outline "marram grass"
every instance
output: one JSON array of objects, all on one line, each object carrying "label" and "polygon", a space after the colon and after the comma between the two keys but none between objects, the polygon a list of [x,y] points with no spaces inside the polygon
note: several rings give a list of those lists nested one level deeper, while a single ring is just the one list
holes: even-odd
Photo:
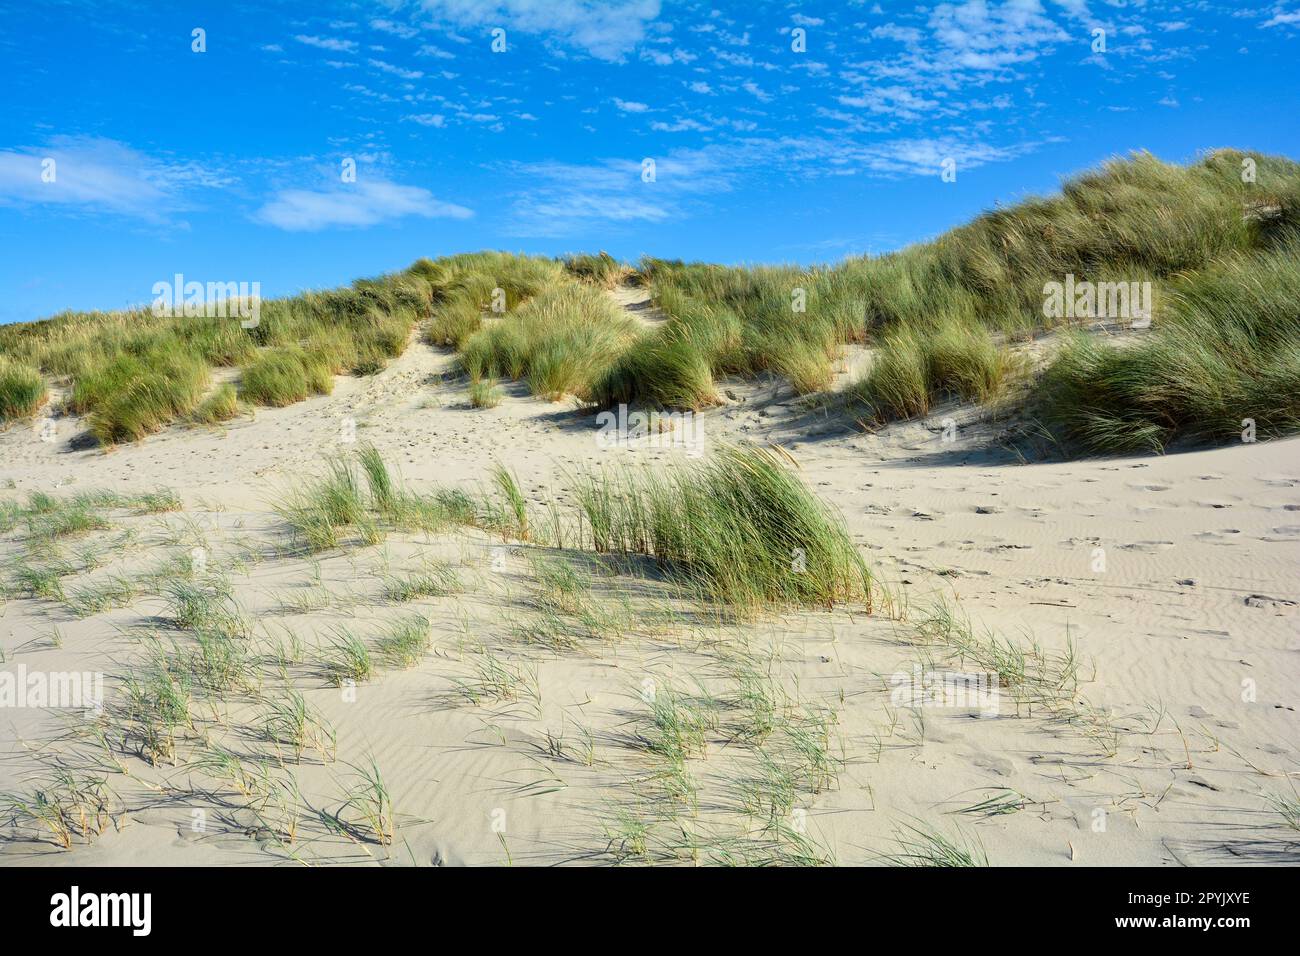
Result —
[{"label": "marram grass", "polygon": [[18,419],[31,418],[45,403],[48,395],[46,385],[39,371],[28,366],[12,363],[0,357],[0,423]]},{"label": "marram grass", "polygon": [[580,479],[576,492],[584,523],[583,542],[597,552],[651,557],[674,579],[686,584],[711,601],[743,611],[756,611],[768,605],[829,607],[841,603],[872,604],[872,577],[839,516],[809,491],[786,460],[773,450],[720,446],[706,461],[678,468],[592,472]]}]

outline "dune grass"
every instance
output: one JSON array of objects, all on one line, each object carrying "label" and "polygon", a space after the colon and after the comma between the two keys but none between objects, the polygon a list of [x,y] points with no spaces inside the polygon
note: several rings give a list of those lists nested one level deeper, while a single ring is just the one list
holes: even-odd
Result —
[{"label": "dune grass", "polygon": [[471,381],[468,390],[468,395],[471,406],[478,408],[494,408],[501,404],[503,393],[494,378],[481,379]]},{"label": "dune grass", "polygon": [[441,562],[429,561],[418,571],[402,577],[391,577],[384,584],[384,594],[389,600],[404,603],[427,597],[446,596],[460,592],[464,588],[459,575],[453,567]]},{"label": "dune grass", "polygon": [[31,367],[14,363],[0,357],[0,423],[33,417],[48,399],[47,387],[39,371]]},{"label": "dune grass", "polygon": [[196,358],[180,353],[152,352],[142,357],[124,355],[102,367],[77,383],[73,396],[79,409],[90,408],[90,431],[102,445],[138,440],[157,431],[175,419],[188,415],[198,406],[208,382],[209,368]]},{"label": "dune grass", "polygon": [[[297,544],[308,552],[330,550],[353,542],[376,543],[388,529],[434,530],[466,524],[522,541],[535,539],[547,547],[577,547],[625,559],[641,556],[652,559],[666,574],[704,600],[741,615],[753,615],[776,606],[829,607],[846,602],[872,607],[872,577],[839,516],[802,484],[791,463],[772,450],[723,446],[708,460],[676,468],[591,471],[573,478],[575,506],[553,505],[550,519],[537,528],[529,501],[512,473],[500,466],[491,473],[491,493],[477,496],[446,490],[422,497],[400,488],[375,450],[362,449],[359,469],[352,458],[330,458],[325,475],[292,491],[276,508]],[[427,573],[389,581],[385,591],[394,601],[452,592],[458,585],[455,574],[433,566]]]},{"label": "dune grass", "polygon": [[582,534],[587,545],[599,553],[651,556],[670,576],[700,593],[704,598],[742,613],[756,613],[772,605],[829,607],[839,603],[872,604],[872,578],[839,517],[814,496],[774,451],[723,446],[707,461],[678,469],[589,473],[578,480],[576,495],[583,520]]},{"label": "dune grass", "polygon": [[[997,398],[1023,369],[999,342],[1014,342],[1068,321],[1044,316],[1044,285],[1072,274],[1079,280],[1152,282],[1157,311],[1150,343],[1139,349],[1114,349],[1083,338],[1068,344],[1043,383],[1042,416],[1070,449],[1109,451],[1162,448],[1175,436],[1231,441],[1252,418],[1263,436],[1292,432],[1298,427],[1292,403],[1297,346],[1282,306],[1291,297],[1300,205],[1300,165],[1283,158],[1220,149],[1182,167],[1141,152],[1066,180],[1060,194],[998,208],[932,241],[879,257],[850,259],[832,268],[737,268],[655,259],[642,259],[639,272],[671,319],[623,355],[595,392],[601,403],[641,401],[699,408],[709,403],[717,376],[775,372],[803,392],[825,389],[835,354],[848,342],[866,342],[879,350],[871,371],[849,390],[879,420],[923,414],[944,396],[979,402]],[[1258,167],[1254,184],[1241,181],[1242,162],[1249,157]]]},{"label": "dune grass", "polygon": [[572,282],[548,286],[510,313],[479,331],[466,341],[459,360],[473,382],[489,379],[525,379],[533,395],[553,400],[572,394],[587,401],[593,397],[595,383],[638,336],[637,323],[599,290],[587,285]]},{"label": "dune grass", "polygon": [[631,266],[615,258],[605,251],[594,254],[572,254],[564,256],[562,260],[565,270],[573,276],[602,288],[611,289],[632,278],[635,274]]},{"label": "dune grass", "polygon": [[191,421],[197,424],[213,425],[228,421],[238,416],[240,412],[240,404],[236,387],[230,383],[223,383],[201,402],[191,415]]},{"label": "dune grass", "polygon": [[1000,394],[1024,366],[1005,349],[998,346],[986,330],[953,323],[946,323],[927,330],[900,328],[892,330],[881,339],[869,371],[849,387],[849,394],[867,406],[873,418],[881,422],[894,418],[908,418],[926,414],[937,401],[947,398],[983,403]]},{"label": "dune grass", "polygon": [[1256,255],[1237,254],[1175,283],[1169,296],[1171,314],[1141,342],[1123,348],[1085,335],[1072,338],[1046,370],[1037,399],[1039,414],[1072,443],[1092,453],[1161,451],[1175,439],[1226,441],[1280,437],[1300,428],[1300,242],[1293,242],[1277,251]]},{"label": "dune grass", "polygon": [[[335,374],[374,374],[403,351],[417,322],[431,344],[456,349],[478,405],[497,401],[493,380],[523,380],[541,398],[575,397],[583,403],[697,409],[716,403],[719,377],[775,375],[806,395],[833,387],[835,363],[848,344],[868,344],[878,352],[871,371],[849,389],[878,420],[922,414],[945,397],[980,403],[999,397],[1020,370],[1005,346],[1074,321],[1044,314],[1044,284],[1063,280],[1151,282],[1156,306],[1154,324],[1137,347],[1114,348],[1078,338],[1068,341],[1037,388],[1039,415],[1065,446],[1091,452],[1159,449],[1180,438],[1231,441],[1250,419],[1263,438],[1300,428],[1293,402],[1300,349],[1286,302],[1293,301],[1300,220],[1300,165],[1283,157],[1220,149],[1182,166],[1139,152],[1065,180],[1059,193],[993,209],[933,240],[882,256],[850,258],[834,266],[728,267],[645,257],[634,272],[606,253],[551,259],[487,251],[418,261],[406,270],[337,289],[263,301],[254,329],[229,319],[156,317],[146,311],[65,313],[41,322],[0,327],[0,421],[32,416],[44,400],[46,382],[71,388],[66,411],[90,416],[91,432],[104,444],[136,440],[178,419],[219,420],[233,412],[228,390],[203,403],[211,367],[240,367],[240,397],[253,404],[284,405],[327,392]],[[605,292],[624,280],[646,284],[668,320],[646,331]],[[1255,163],[1255,181],[1242,182],[1244,160]]]},{"label": "dune grass", "polygon": [[376,450],[365,445],[350,456],[341,455],[328,458],[324,476],[291,489],[275,506],[276,513],[285,521],[294,545],[310,554],[354,544],[371,545],[379,543],[390,530],[415,531],[435,531],[458,525],[482,525],[483,505],[476,499],[457,490],[442,489],[431,495],[418,495],[402,487]]},{"label": "dune grass", "polygon": [[281,407],[301,401],[313,394],[329,394],[333,388],[332,374],[326,362],[297,347],[267,350],[243,369],[239,396],[251,403],[268,406]]},{"label": "dune grass", "polygon": [[[0,327],[0,404],[13,395],[16,413],[31,404],[31,369],[52,380],[68,380],[67,412],[89,415],[91,433],[103,444],[137,440],[175,421],[195,418],[202,421],[230,412],[228,393],[222,391],[222,402],[198,412],[212,367],[243,367],[248,387],[248,401],[280,405],[328,390],[328,374],[372,374],[405,349],[413,324],[429,314],[435,289],[411,270],[373,280],[359,280],[349,288],[261,302],[259,324],[246,330],[237,319],[157,316],[145,309],[116,312],[63,313],[43,321]],[[9,368],[28,369],[26,374],[15,373],[9,386]],[[290,354],[303,369],[295,371]]]},{"label": "dune grass", "polygon": [[551,259],[494,252],[483,252],[417,262],[410,271],[427,278],[438,290],[438,300],[424,336],[431,344],[461,349],[469,339],[483,327],[484,315],[497,316],[503,315],[544,290],[562,283],[564,279],[563,266]]}]

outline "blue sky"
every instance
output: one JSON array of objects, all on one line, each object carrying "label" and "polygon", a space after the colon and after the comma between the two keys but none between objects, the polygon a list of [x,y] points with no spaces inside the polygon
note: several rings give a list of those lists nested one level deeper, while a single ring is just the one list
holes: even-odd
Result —
[{"label": "blue sky", "polygon": [[[847,255],[884,252],[932,236],[994,204],[1055,189],[1061,176],[1137,148],[1180,162],[1207,148],[1231,145],[1300,157],[1296,116],[1300,114],[1300,0],[1260,4],[1150,0],[970,0],[946,3],[633,0],[314,0],[310,2],[0,1],[6,104],[0,119],[0,323],[38,318],[66,308],[111,308],[150,302],[152,285],[182,272],[188,281],[257,281],[268,298],[400,268],[419,257],[491,248],[551,254],[600,248],[627,259],[647,254],[735,263],[836,261]],[[941,164],[954,160],[957,180],[944,182]],[[655,160],[654,182],[642,179],[645,159]],[[495,30],[504,31],[505,52],[492,50]],[[1093,52],[1098,29],[1105,32],[1105,53]]]}]

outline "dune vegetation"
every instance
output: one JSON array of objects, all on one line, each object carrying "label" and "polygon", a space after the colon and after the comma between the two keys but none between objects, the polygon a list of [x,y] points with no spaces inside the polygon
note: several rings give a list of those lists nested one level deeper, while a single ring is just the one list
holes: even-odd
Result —
[{"label": "dune vegetation", "polygon": [[[30,418],[43,406],[49,383],[67,387],[61,411],[88,416],[90,430],[103,444],[137,440],[175,421],[219,422],[235,416],[238,404],[281,406],[330,392],[336,374],[375,374],[405,349],[417,327],[428,344],[454,350],[479,408],[499,402],[498,381],[519,380],[537,397],[604,407],[623,402],[661,408],[702,409],[717,402],[723,376],[777,376],[805,395],[834,389],[836,364],[850,344],[871,348],[871,365],[842,391],[860,420],[880,422],[923,415],[942,401],[990,402],[1013,394],[1063,448],[1091,453],[1160,450],[1179,439],[1227,441],[1248,426],[1261,438],[1292,432],[1300,421],[1300,165],[1283,158],[1220,149],[1188,165],[1168,164],[1144,152],[1068,179],[1059,194],[999,207],[935,239],[885,256],[852,258],[834,266],[732,267],[645,257],[634,269],[605,253],[551,258],[488,252],[419,260],[406,270],[338,289],[264,301],[253,329],[229,319],[156,317],[146,310],[61,314],[48,320],[0,328],[0,421]],[[1093,283],[1151,284],[1152,321],[1134,324],[1132,315],[1067,317],[1044,308],[1046,286],[1070,278]],[[606,293],[624,282],[646,285],[667,321],[645,327]],[[238,368],[235,391],[211,384],[212,368]],[[1023,346],[1044,339],[1035,361]]]}]

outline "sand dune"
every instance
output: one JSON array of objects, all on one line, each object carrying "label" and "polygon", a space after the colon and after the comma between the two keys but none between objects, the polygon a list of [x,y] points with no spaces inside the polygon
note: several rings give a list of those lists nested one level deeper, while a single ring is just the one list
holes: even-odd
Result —
[{"label": "sand dune", "polygon": [[[17,826],[0,846],[2,863],[184,864],[271,863],[528,864],[750,860],[881,862],[918,830],[939,833],[995,864],[1070,865],[1296,863],[1300,846],[1269,800],[1293,792],[1300,682],[1300,443],[1277,441],[1152,457],[1026,463],[998,444],[1000,425],[970,407],[865,433],[850,420],[801,405],[780,381],[722,382],[726,402],[699,415],[705,442],[779,441],[810,488],[842,512],[851,535],[895,597],[891,609],[774,614],[750,623],[711,623],[654,579],[593,573],[589,599],[606,624],[572,646],[526,638],[538,619],[537,546],[472,531],[389,535],[383,543],[304,557],[278,552],[284,530],[271,505],[332,453],[371,443],[415,491],[480,488],[494,462],[510,467],[535,502],[565,495],[570,475],[587,466],[689,462],[685,447],[602,448],[592,413],[534,399],[514,385],[496,409],[472,409],[448,353],[416,340],[384,373],[337,379],[333,395],[256,413],[218,429],[177,428],[107,453],[78,441],[81,423],[64,417],[52,442],[21,426],[0,434],[0,497],[173,488],[184,509],[155,515],[112,511],[113,528],[81,539],[103,566],[64,581],[66,593],[115,573],[131,577],[200,545],[252,622],[257,645],[301,640],[303,653],[262,685],[293,689],[337,731],[337,746],[307,746],[298,761],[257,739],[272,694],[235,694],[220,708],[205,702],[173,761],[148,762],[71,727],[67,711],[0,709],[0,791],[30,792],[62,767],[109,780],[113,794],[103,834],[63,850],[38,825]],[[144,587],[123,605],[78,617],[66,602],[14,595],[0,607],[0,642],[9,672],[103,671],[110,700],[150,654],[150,635],[177,641],[164,600]],[[990,713],[915,703],[899,690],[917,675],[980,671],[932,626],[937,601],[969,618],[977,641],[1012,642],[1062,681],[1057,697],[1001,686]],[[366,636],[417,611],[432,622],[432,647],[413,667],[384,667],[349,693],[331,685],[319,662],[344,625]],[[671,775],[645,742],[656,693],[695,699],[707,692],[718,715],[687,759],[695,793],[673,797]],[[396,834],[391,845],[323,825],[321,814],[354,817],[347,797],[372,759],[392,795]],[[297,790],[291,801],[246,799],[199,763],[213,742]],[[764,804],[763,757],[793,760],[798,733],[818,737],[829,762],[824,773],[801,765],[792,802]],[[459,593],[395,602],[384,587],[434,558],[451,564],[462,579]],[[732,733],[760,676],[786,716],[779,733],[755,745]],[[657,318],[633,292],[618,300],[646,323]],[[17,531],[0,543],[7,566],[21,556]],[[484,668],[507,670],[493,692]],[[957,423],[954,441],[944,442],[944,419]]]}]

